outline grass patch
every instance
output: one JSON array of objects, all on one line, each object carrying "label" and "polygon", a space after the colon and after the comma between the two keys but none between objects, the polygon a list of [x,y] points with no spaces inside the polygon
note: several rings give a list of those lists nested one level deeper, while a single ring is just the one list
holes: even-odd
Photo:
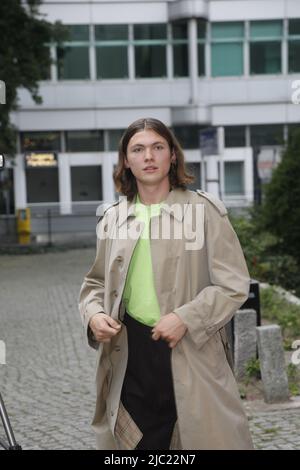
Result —
[{"label": "grass patch", "polygon": [[264,433],[269,434],[277,434],[278,432],[281,428],[279,427],[274,427],[272,428],[262,428],[264,432]]}]

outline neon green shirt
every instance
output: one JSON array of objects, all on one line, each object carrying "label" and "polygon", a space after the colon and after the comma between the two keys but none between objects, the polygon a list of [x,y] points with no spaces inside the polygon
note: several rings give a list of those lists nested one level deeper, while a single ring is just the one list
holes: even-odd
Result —
[{"label": "neon green shirt", "polygon": [[133,318],[142,323],[149,326],[153,326],[160,318],[160,309],[154,284],[149,234],[150,222],[150,218],[155,215],[159,215],[161,203],[157,204],[145,205],[141,203],[137,193],[136,201],[135,214],[137,219],[144,222],[144,228],[136,245],[128,269],[123,295],[123,299],[126,310]]}]

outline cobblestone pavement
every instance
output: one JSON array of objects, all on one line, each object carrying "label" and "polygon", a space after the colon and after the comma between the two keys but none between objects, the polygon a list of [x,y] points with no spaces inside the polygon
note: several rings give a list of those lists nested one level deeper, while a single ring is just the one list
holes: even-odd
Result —
[{"label": "cobblestone pavement", "polygon": [[[94,407],[95,395],[94,378],[95,354],[86,344],[77,307],[78,292],[84,275],[88,270],[94,258],[94,249],[82,249],[69,251],[34,255],[8,256],[0,256],[0,339],[6,342],[6,365],[0,365],[0,390],[10,418],[17,441],[22,445],[23,449],[94,449],[94,438],[90,426]],[[251,429],[256,449],[300,449],[300,407],[295,406],[285,409],[263,406],[259,408],[252,404],[246,404]],[[0,426],[0,437],[5,435]]]}]

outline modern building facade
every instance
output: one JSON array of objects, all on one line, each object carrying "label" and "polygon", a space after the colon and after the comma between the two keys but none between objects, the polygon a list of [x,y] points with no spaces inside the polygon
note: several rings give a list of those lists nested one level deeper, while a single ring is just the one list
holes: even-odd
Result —
[{"label": "modern building facade", "polygon": [[[205,189],[205,171],[199,148],[199,130],[211,126],[223,126],[225,133],[225,148],[221,159],[223,167],[222,197],[228,206],[246,206],[252,204],[255,194],[254,150],[260,146],[278,146],[287,138],[288,132],[300,122],[300,107],[292,102],[293,82],[300,78],[300,0],[100,0],[96,1],[48,0],[43,2],[41,10],[51,22],[58,20],[69,27],[69,39],[60,49],[54,44],[48,45],[53,59],[59,59],[58,64],[53,64],[40,85],[40,92],[44,102],[40,105],[35,104],[26,90],[20,90],[20,109],[12,117],[19,131],[18,152],[14,169],[14,201],[16,209],[41,204],[59,206],[61,214],[70,214],[79,208],[90,207],[102,200],[111,201],[116,198],[111,174],[117,162],[117,145],[123,130],[135,119],[150,116],[160,119],[173,129],[184,149],[188,164],[196,176],[194,187]],[[47,152],[53,160],[42,166],[35,166],[25,155]]]}]

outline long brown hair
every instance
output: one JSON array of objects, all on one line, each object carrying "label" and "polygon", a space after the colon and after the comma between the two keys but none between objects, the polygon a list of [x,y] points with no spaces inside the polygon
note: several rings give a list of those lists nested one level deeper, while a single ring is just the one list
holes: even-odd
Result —
[{"label": "long brown hair", "polygon": [[118,164],[113,174],[116,191],[126,196],[131,201],[137,193],[136,177],[132,174],[131,169],[125,167],[125,161],[127,153],[127,149],[130,139],[138,132],[147,129],[153,130],[167,141],[171,152],[174,152],[176,157],[176,162],[170,165],[169,176],[170,185],[172,189],[177,188],[186,189],[186,186],[194,181],[195,177],[187,171],[183,151],[177,139],[164,123],[154,118],[142,118],[133,122],[124,133],[119,144],[119,159]]}]

